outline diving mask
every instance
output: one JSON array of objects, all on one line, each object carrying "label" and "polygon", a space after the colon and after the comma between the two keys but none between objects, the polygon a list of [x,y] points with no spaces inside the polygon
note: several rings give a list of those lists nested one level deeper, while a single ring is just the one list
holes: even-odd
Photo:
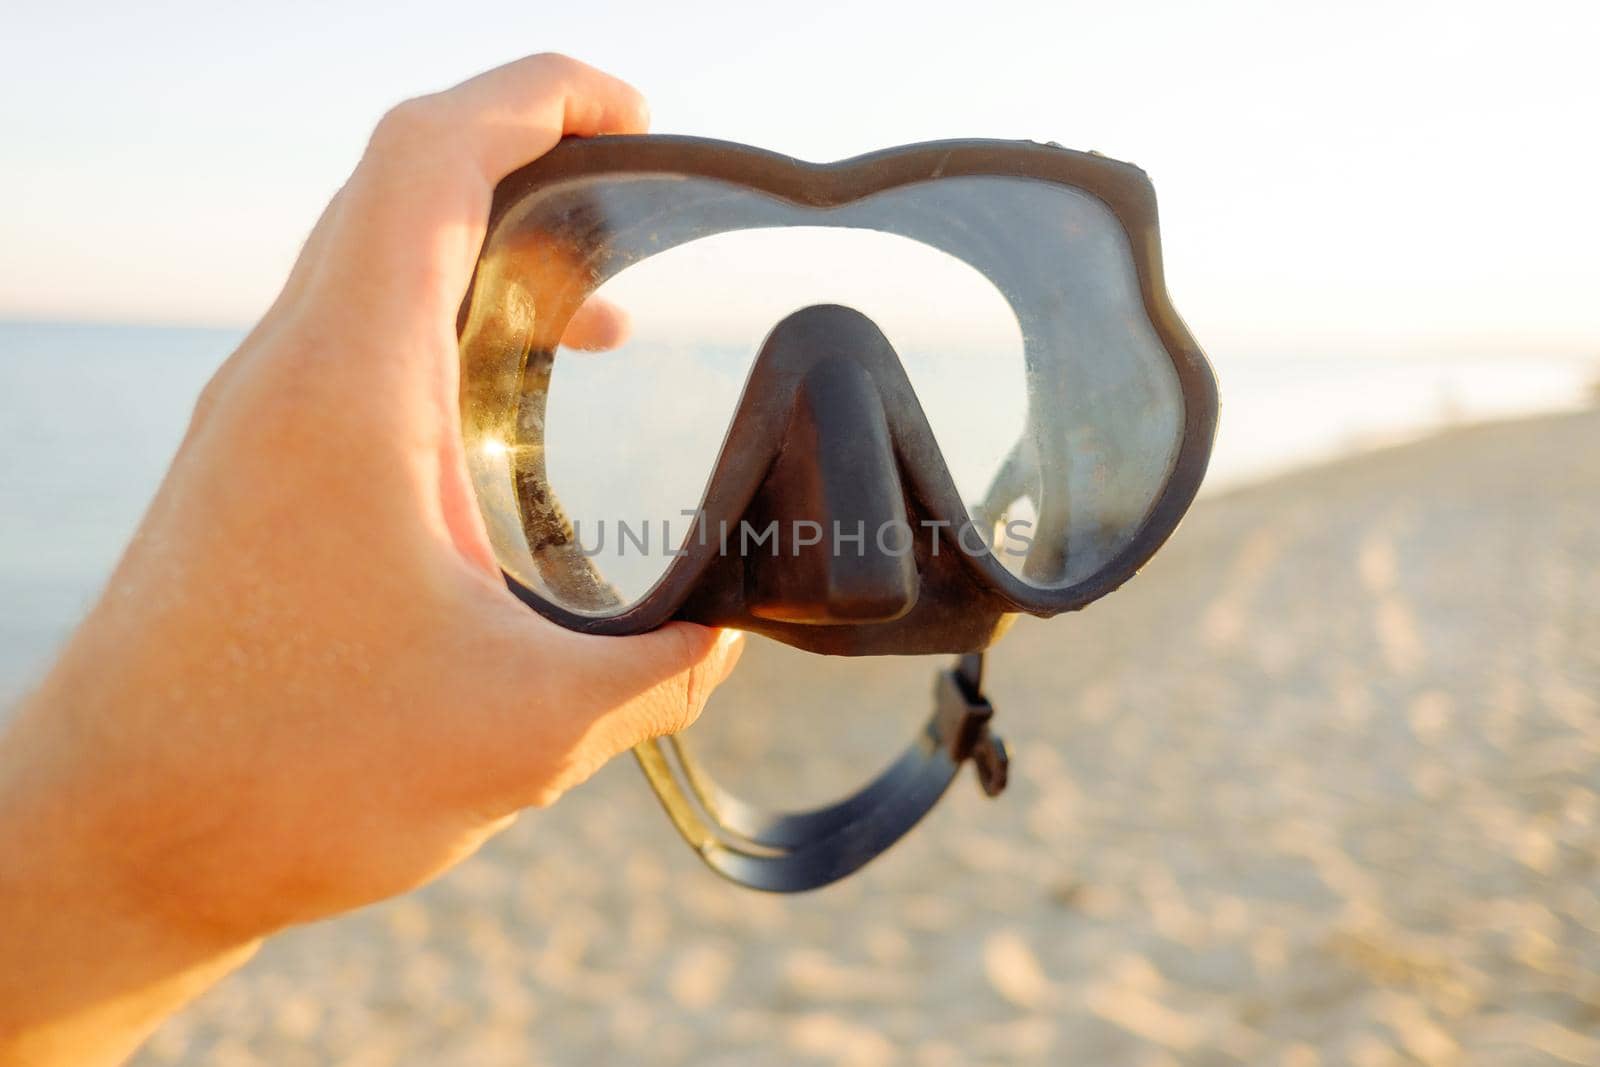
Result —
[{"label": "diving mask", "polygon": [[[894,842],[937,802],[963,762],[974,761],[986,792],[1003,789],[1006,763],[982,689],[982,653],[1018,612],[1046,617],[1082,607],[1127,581],[1169,536],[1197,492],[1210,452],[1218,401],[1209,365],[1171,306],[1162,281],[1153,191],[1143,171],[1120,161],[1036,143],[966,140],[901,147],[834,164],[813,165],[741,145],[692,138],[640,136],[569,140],[499,184],[477,272],[459,318],[462,420],[474,489],[508,587],[533,609],[568,628],[609,636],[643,632],[676,618],[752,631],[809,651],[843,655],[954,653],[963,657],[936,680],[934,714],[903,756],[853,797],[811,812],[770,814],[725,793],[672,737],[640,746],[636,754],[673,822],[713,869],[753,887],[792,892],[848,875]],[[632,316],[634,335],[615,353],[575,352],[568,331],[593,301],[611,301]]]}]

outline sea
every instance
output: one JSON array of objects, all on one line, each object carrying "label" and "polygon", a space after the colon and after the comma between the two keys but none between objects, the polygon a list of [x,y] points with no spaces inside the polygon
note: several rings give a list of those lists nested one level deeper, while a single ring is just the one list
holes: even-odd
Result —
[{"label": "sea", "polygon": [[[244,330],[44,322],[0,321],[0,720],[37,679],[57,647],[92,603],[151,497],[182,434],[196,395],[213,371],[242,339]],[[1403,353],[1342,358],[1285,353],[1279,356],[1214,354],[1224,407],[1206,493],[1226,491],[1286,470],[1413,437],[1454,424],[1593,404],[1600,360],[1507,353],[1500,357],[1409,356]]]}]

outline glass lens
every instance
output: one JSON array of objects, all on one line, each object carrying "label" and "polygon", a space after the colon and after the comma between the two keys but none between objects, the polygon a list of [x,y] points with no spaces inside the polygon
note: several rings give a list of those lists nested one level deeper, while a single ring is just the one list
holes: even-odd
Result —
[{"label": "glass lens", "polygon": [[1145,315],[1126,234],[1104,203],[1082,192],[1048,182],[1006,177],[958,177],[899,187],[838,207],[803,206],[723,182],[667,174],[578,178],[536,190],[504,216],[487,246],[462,337],[464,418],[473,478],[503,568],[569,610],[610,614],[645,595],[695,530],[692,521],[751,365],[766,334],[788,313],[817,303],[843,303],[873,318],[899,353],[971,519],[962,547],[994,554],[1025,581],[1059,587],[1088,579],[1132,539],[1165,483],[1181,438],[1184,411],[1174,369]]},{"label": "glass lens", "polygon": [[[872,318],[900,355],[932,420],[947,431],[954,476],[973,493],[981,492],[1019,433],[1026,412],[1021,338],[1016,319],[1000,292],[976,270],[949,255],[904,237],[870,230],[802,226],[725,232],[691,241],[629,266],[597,289],[594,297],[626,310],[632,334],[617,350],[595,354],[558,352],[551,377],[544,438],[548,482],[567,508],[590,560],[630,603],[648,591],[692,529],[692,520],[753,361],[770,329],[793,311],[819,303],[844,304]],[[980,420],[967,417],[974,402],[987,414]]]}]

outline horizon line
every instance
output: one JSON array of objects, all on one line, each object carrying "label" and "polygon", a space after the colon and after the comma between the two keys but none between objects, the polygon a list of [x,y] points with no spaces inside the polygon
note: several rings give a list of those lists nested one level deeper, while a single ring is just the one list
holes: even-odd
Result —
[{"label": "horizon line", "polygon": [[[1540,358],[1594,362],[1600,368],[1600,340],[1569,338],[1534,338],[1520,341],[1510,336],[1447,337],[1362,335],[1331,337],[1312,331],[1301,337],[1285,336],[1282,330],[1265,330],[1260,338],[1244,344],[1236,333],[1222,344],[1202,346],[1213,359],[1224,354],[1240,359],[1269,355],[1287,357],[1332,355],[1335,351],[1351,358]],[[0,309],[0,326],[25,326],[55,328],[113,328],[247,334],[260,320],[183,320],[92,315],[79,317],[16,312]]]}]

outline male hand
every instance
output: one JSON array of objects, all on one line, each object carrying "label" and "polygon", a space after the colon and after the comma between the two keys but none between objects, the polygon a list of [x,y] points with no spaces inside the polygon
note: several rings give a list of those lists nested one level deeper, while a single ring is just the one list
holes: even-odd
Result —
[{"label": "male hand", "polygon": [[[634,638],[587,637],[558,628],[517,602],[503,586],[467,478],[458,423],[456,312],[473,271],[496,181],[568,136],[644,131],[644,101],[628,86],[564,56],[535,56],[394,109],[379,125],[360,164],[319,221],[278,300],[204,391],[172,468],[102,598],[0,743],[0,1062],[110,1062],[127,1053],[162,1016],[239,961],[264,934],[406,891],[464,858],[524,807],[548,804],[618,752],[689,724],[738,656],[737,636],[682,623]],[[573,321],[574,347],[606,347],[625,328],[615,313],[597,305]]]}]

